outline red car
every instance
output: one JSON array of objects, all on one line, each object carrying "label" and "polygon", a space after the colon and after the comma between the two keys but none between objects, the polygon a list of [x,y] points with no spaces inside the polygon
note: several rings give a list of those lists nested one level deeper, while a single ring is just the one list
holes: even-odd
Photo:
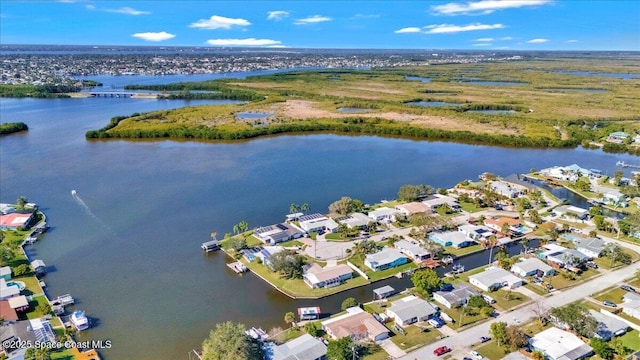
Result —
[{"label": "red car", "polygon": [[447,353],[452,351],[452,349],[446,346],[441,346],[433,351],[434,355],[439,356],[440,356]]}]

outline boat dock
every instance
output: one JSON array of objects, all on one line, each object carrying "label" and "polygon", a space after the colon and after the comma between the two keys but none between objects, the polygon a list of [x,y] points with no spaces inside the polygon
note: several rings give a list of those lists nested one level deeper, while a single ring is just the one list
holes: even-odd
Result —
[{"label": "boat dock", "polygon": [[205,252],[209,252],[214,251],[220,249],[220,244],[218,240],[214,240],[210,241],[202,243],[201,247]]},{"label": "boat dock", "polygon": [[228,263],[226,264],[227,266],[228,267],[238,274],[240,274],[248,271],[248,269],[243,263],[239,262],[234,262],[232,263]]},{"label": "boat dock", "polygon": [[640,165],[638,165],[628,164],[623,161],[618,161],[616,164],[616,166],[620,166],[624,168],[635,168],[640,169]]},{"label": "boat dock", "polygon": [[65,307],[69,305],[73,305],[75,302],[74,298],[70,295],[66,294],[64,295],[59,296],[55,299],[49,301],[50,303],[51,308],[55,315],[63,315],[65,312]]}]

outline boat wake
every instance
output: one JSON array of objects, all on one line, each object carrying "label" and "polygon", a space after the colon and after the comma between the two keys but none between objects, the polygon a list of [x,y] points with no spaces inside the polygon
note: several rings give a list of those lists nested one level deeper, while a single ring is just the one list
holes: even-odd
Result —
[{"label": "boat wake", "polygon": [[77,193],[75,189],[71,191],[72,196],[77,203],[82,207],[86,214],[93,218],[93,219],[103,227],[108,230],[115,235],[115,231],[108,225],[97,216],[82,199]]}]

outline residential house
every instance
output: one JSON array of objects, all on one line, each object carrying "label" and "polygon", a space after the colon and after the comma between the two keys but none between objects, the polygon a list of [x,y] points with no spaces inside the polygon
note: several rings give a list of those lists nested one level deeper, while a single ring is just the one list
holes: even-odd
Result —
[{"label": "residential house", "polygon": [[0,315],[5,322],[13,322],[18,320],[19,318],[16,311],[10,305],[8,300],[0,300]]},{"label": "residential house", "polygon": [[352,278],[353,274],[353,269],[347,265],[343,264],[332,266],[321,267],[318,263],[312,263],[305,266],[304,270],[303,279],[312,289],[314,288],[333,287],[338,286],[345,280]]},{"label": "residential house", "polygon": [[527,258],[512,265],[510,271],[522,277],[541,275],[543,277],[550,276],[555,273],[555,269],[542,261],[536,258]]},{"label": "residential house", "polygon": [[12,276],[12,272],[10,267],[8,266],[3,266],[5,267],[0,267],[0,278],[4,279],[4,280],[8,281],[10,280]]},{"label": "residential house", "polygon": [[513,289],[522,285],[522,279],[501,268],[495,267],[490,267],[480,273],[469,276],[469,282],[473,285],[485,291],[494,291],[503,287],[507,287]]},{"label": "residential house", "polygon": [[421,202],[409,202],[411,203],[401,204],[394,208],[403,214],[408,217],[414,214],[425,213],[432,213],[431,209],[425,204]]},{"label": "residential house", "polygon": [[602,240],[598,238],[575,238],[573,242],[576,246],[576,250],[586,255],[591,258],[595,258],[599,257],[606,247],[606,243]]},{"label": "residential house", "polygon": [[589,260],[590,257],[577,250],[565,248],[561,246],[553,244],[547,244],[542,247],[547,250],[539,254],[541,258],[554,263],[561,267],[568,266],[573,266],[581,264]]},{"label": "residential house", "polygon": [[619,131],[618,132],[614,132],[609,134],[607,138],[607,142],[615,143],[620,144],[625,142],[630,136],[630,134],[625,132]]},{"label": "residential house", "polygon": [[271,267],[271,257],[276,254],[280,252],[285,251],[285,248],[281,246],[264,246],[258,251],[253,253],[254,258],[259,258],[262,262],[265,265]]},{"label": "residential house", "polygon": [[24,346],[20,346],[21,342],[35,344],[36,340],[35,334],[29,329],[29,320],[23,320],[25,321],[6,322],[0,325],[0,350],[4,351],[10,358],[17,356],[16,359],[23,359],[18,354],[24,351]]},{"label": "residential house", "polygon": [[29,309],[29,302],[26,297],[25,295],[18,295],[20,296],[15,296],[8,299],[9,306],[17,312],[20,312],[25,311]]},{"label": "residential house", "polygon": [[462,248],[476,244],[475,240],[471,239],[466,235],[459,231],[436,231],[428,233],[428,238],[432,241],[437,243],[443,246],[451,246],[455,248]]},{"label": "residential house", "polygon": [[14,207],[9,204],[5,203],[0,203],[0,214],[4,215],[8,214],[13,213],[16,211]]},{"label": "residential house", "polygon": [[364,265],[365,265],[374,271],[378,271],[387,269],[406,264],[409,260],[397,249],[386,247],[380,251],[376,253],[367,255],[364,261]]},{"label": "residential house", "polygon": [[612,338],[616,336],[622,336],[627,332],[628,326],[625,322],[613,316],[608,316],[600,312],[590,309],[589,311],[591,315],[595,318],[598,323],[598,328],[594,336],[608,342]]},{"label": "residential house", "polygon": [[574,334],[554,327],[552,327],[537,334],[528,340],[531,351],[539,351],[543,353],[548,360],[574,360],[583,359],[593,354],[593,349]]},{"label": "residential house", "polygon": [[31,261],[30,265],[32,266],[36,275],[44,275],[46,272],[46,266],[44,262],[41,260],[38,259]]},{"label": "residential house", "polygon": [[422,247],[417,243],[412,241],[403,240],[399,240],[394,243],[395,248],[401,251],[405,255],[417,262],[421,262],[426,259],[430,257],[430,253],[426,249]]},{"label": "residential house", "polygon": [[379,322],[370,314],[366,312],[359,307],[353,307],[347,309],[345,314],[322,322],[322,329],[333,339],[338,339],[349,336],[355,341],[367,339],[373,341],[378,341],[383,340],[389,337],[389,330]]},{"label": "residential house", "polygon": [[615,189],[611,189],[603,187],[600,187],[598,191],[602,193],[603,196],[602,201],[608,204],[615,205],[623,205],[625,202],[626,196],[619,191]]},{"label": "residential house", "polygon": [[429,209],[434,210],[440,207],[444,204],[447,204],[451,209],[455,211],[459,211],[460,207],[456,199],[452,197],[444,195],[438,194],[433,194],[421,202],[426,205]]},{"label": "residential house", "polygon": [[589,211],[586,209],[578,207],[571,205],[560,205],[552,210],[559,216],[563,216],[568,218],[572,217],[579,220],[583,220],[587,219],[589,215]]},{"label": "residential house", "polygon": [[373,290],[374,294],[374,298],[378,300],[383,299],[384,299],[391,296],[396,293],[396,290],[392,287],[388,285],[379,288],[377,288]]},{"label": "residential house", "polygon": [[327,351],[326,345],[320,340],[308,334],[304,334],[304,335],[280,345],[276,345],[272,346],[272,355],[268,358],[271,360],[323,360],[327,359],[326,355]]},{"label": "residential house", "polygon": [[0,215],[0,229],[5,230],[9,229],[12,230],[20,228],[26,227],[32,219],[33,215],[32,213],[27,213],[25,214],[21,213],[17,213],[12,213]]},{"label": "residential house", "polygon": [[435,301],[437,301],[448,308],[454,308],[459,307],[466,304],[471,296],[476,296],[481,294],[472,287],[468,285],[464,284],[458,284],[453,286],[453,289],[449,291],[437,291],[433,293],[433,297]]},{"label": "residential house", "polygon": [[366,228],[368,224],[373,220],[363,213],[356,212],[348,216],[338,219],[338,222],[345,225],[350,228],[355,228],[362,229]]},{"label": "residential house", "polygon": [[379,222],[387,222],[387,223],[395,221],[395,215],[400,212],[398,210],[386,207],[382,207],[368,212],[368,217],[374,221]]},{"label": "residential house", "polygon": [[398,326],[406,326],[421,321],[425,321],[431,318],[438,312],[434,306],[427,301],[415,296],[407,296],[409,297],[402,298],[391,303],[391,306],[386,309],[386,315],[393,319]]},{"label": "residential house", "polygon": [[334,220],[323,215],[318,213],[313,214],[305,215],[299,217],[299,223],[301,228],[308,233],[313,232],[318,232],[325,231],[333,233],[337,232],[338,224]]},{"label": "residential house", "polygon": [[516,187],[512,187],[510,184],[500,181],[491,181],[489,184],[492,191],[496,192],[496,193],[506,197],[510,199],[514,199],[519,197],[523,195],[522,189]]},{"label": "residential house", "polygon": [[484,220],[484,225],[492,230],[503,233],[503,227],[505,223],[508,225],[510,231],[519,231],[521,224],[519,220],[517,219],[505,217],[501,217],[496,219],[488,218]]},{"label": "residential house", "polygon": [[292,225],[287,223],[282,223],[258,228],[253,231],[253,236],[257,238],[264,243],[268,245],[274,245],[278,243],[284,242],[303,237],[304,233]]},{"label": "residential house", "polygon": [[624,298],[625,302],[623,304],[623,312],[628,315],[637,319],[640,319],[640,297],[632,300],[627,300],[631,298],[632,297],[626,296],[630,293],[627,293]]},{"label": "residential house", "polygon": [[35,319],[30,319],[28,329],[34,333],[36,338],[37,342],[42,344],[50,342],[56,342],[57,338],[51,325],[49,321],[43,318],[37,318]]},{"label": "residential house", "polygon": [[6,285],[8,284],[4,278],[0,278],[0,300],[6,300],[13,297],[17,296],[20,294],[20,290],[18,286],[14,284],[10,285]]},{"label": "residential house", "polygon": [[466,235],[470,239],[476,242],[480,243],[488,238],[494,234],[490,229],[484,226],[480,226],[468,224],[458,226],[458,231]]}]

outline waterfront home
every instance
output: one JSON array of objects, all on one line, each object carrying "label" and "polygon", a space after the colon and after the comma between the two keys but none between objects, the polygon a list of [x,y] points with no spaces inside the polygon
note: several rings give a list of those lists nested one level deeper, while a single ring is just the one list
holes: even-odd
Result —
[{"label": "waterfront home", "polygon": [[430,253],[416,242],[404,240],[399,240],[394,243],[395,248],[401,251],[405,255],[417,262],[421,262],[426,259],[430,257]]},{"label": "waterfront home", "polygon": [[592,258],[596,258],[600,256],[606,247],[606,243],[602,240],[598,238],[586,238],[576,237],[573,241],[575,245],[577,250],[586,255]]},{"label": "waterfront home", "polygon": [[516,234],[523,234],[533,231],[523,225],[522,225],[518,219],[511,218],[507,217],[501,217],[496,219],[490,218],[485,219],[484,225],[492,230],[502,233],[505,222],[509,228],[509,232]]},{"label": "waterfront home", "polygon": [[369,223],[373,220],[366,215],[362,213],[357,212],[349,215],[345,217],[338,219],[338,223],[344,224],[349,228],[355,228],[362,229],[366,228]]},{"label": "waterfront home", "polygon": [[8,299],[9,306],[17,312],[20,312],[25,311],[29,309],[29,303],[25,295],[18,295],[20,296],[15,296]]},{"label": "waterfront home", "polygon": [[438,312],[434,306],[427,301],[415,296],[409,296],[392,302],[390,307],[385,310],[386,315],[393,319],[398,326],[406,326],[421,321],[426,321],[434,316]]},{"label": "waterfront home", "polygon": [[504,287],[512,289],[519,287],[523,283],[522,279],[501,268],[495,267],[490,267],[480,273],[469,276],[469,282],[473,285],[485,291],[494,291]]},{"label": "waterfront home", "polygon": [[327,359],[326,355],[327,351],[326,345],[320,340],[308,334],[303,334],[303,335],[280,345],[272,345],[270,355],[266,356],[268,360],[323,360]]},{"label": "waterfront home", "polygon": [[560,205],[552,210],[559,216],[563,216],[569,218],[573,218],[581,220],[585,220],[589,215],[589,211],[586,209],[578,207],[571,205]]},{"label": "waterfront home", "polygon": [[326,232],[334,233],[337,231],[338,225],[334,220],[330,218],[318,213],[313,214],[305,215],[299,217],[299,223],[301,228],[308,233],[313,232]]},{"label": "waterfront home", "polygon": [[257,238],[264,243],[268,245],[274,245],[281,242],[284,242],[303,237],[305,233],[290,224],[285,223],[281,223],[277,224],[258,228],[253,231],[253,236]]},{"label": "waterfront home", "polygon": [[513,187],[509,184],[501,181],[489,181],[489,185],[492,191],[496,193],[506,197],[510,199],[514,199],[519,197],[523,195],[523,191],[519,188]]},{"label": "waterfront home", "polygon": [[3,266],[5,267],[0,267],[0,278],[4,279],[4,280],[8,281],[10,280],[12,276],[12,272],[10,267],[8,266]]},{"label": "waterfront home", "polygon": [[410,260],[406,257],[397,249],[386,247],[376,253],[366,255],[364,262],[364,265],[368,267],[374,271],[378,271],[387,269],[399,266],[405,264]]},{"label": "waterfront home", "polygon": [[451,209],[455,211],[459,211],[460,207],[455,198],[448,196],[440,194],[433,194],[426,199],[421,202],[426,205],[430,210],[435,210],[445,204],[447,204]]},{"label": "waterfront home", "polygon": [[628,326],[625,322],[614,316],[613,315],[609,316],[597,311],[590,309],[589,311],[591,315],[595,318],[598,323],[597,331],[593,336],[608,342],[612,338],[616,336],[622,336],[627,332]]},{"label": "waterfront home", "polygon": [[552,244],[547,244],[542,246],[546,250],[538,254],[540,258],[545,259],[549,262],[552,262],[556,264],[561,267],[568,266],[572,266],[580,264],[590,259],[588,256],[577,250],[573,249],[569,249],[558,245]]},{"label": "waterfront home", "polygon": [[14,230],[20,228],[25,228],[29,223],[33,217],[33,213],[25,213],[27,214],[19,213],[11,213],[7,214],[0,215],[0,230]]},{"label": "waterfront home", "polygon": [[57,338],[51,325],[49,321],[40,317],[35,319],[30,319],[28,329],[34,333],[36,338],[36,341],[42,344],[50,342],[56,342]]},{"label": "waterfront home", "polygon": [[23,321],[9,322],[4,322],[0,327],[0,349],[11,358],[16,355],[15,359],[22,359],[24,356],[17,356],[24,351],[24,346],[21,346],[21,342],[34,344],[36,340],[35,334],[29,330],[29,323],[28,319]]},{"label": "waterfront home", "polygon": [[396,290],[392,287],[388,285],[379,288],[377,288],[373,290],[375,299],[378,300],[384,299],[391,296],[396,293]]},{"label": "waterfront home", "polygon": [[321,267],[318,263],[312,263],[305,266],[304,271],[303,278],[306,284],[313,288],[333,287],[338,286],[344,281],[353,277],[353,269],[347,265],[343,264],[332,266]]},{"label": "waterfront home", "polygon": [[271,262],[270,258],[274,255],[280,252],[285,251],[285,248],[281,246],[264,246],[257,252],[253,253],[254,258],[259,258],[262,262],[265,265],[270,267],[271,266]]},{"label": "waterfront home", "polygon": [[449,291],[442,291],[442,290],[434,292],[433,295],[434,300],[440,303],[449,309],[459,307],[467,303],[470,297],[480,295],[480,293],[472,287],[466,284],[457,284]]},{"label": "waterfront home", "polygon": [[583,359],[593,354],[593,349],[574,334],[554,327],[552,327],[537,334],[528,340],[531,351],[540,351],[545,355],[545,359],[554,360],[574,360]]},{"label": "waterfront home", "polygon": [[378,341],[383,340],[389,337],[389,330],[379,322],[370,314],[358,307],[347,308],[345,314],[326,320],[322,322],[322,329],[333,339],[338,339],[349,336],[355,341],[364,340]]},{"label": "waterfront home", "polygon": [[0,314],[4,322],[10,322],[17,321],[19,318],[16,311],[10,305],[8,300],[0,300]]},{"label": "waterfront home", "polygon": [[8,214],[13,213],[16,211],[14,207],[9,204],[5,203],[0,203],[0,214],[4,215]]},{"label": "waterfront home", "polygon": [[399,213],[398,210],[386,207],[381,207],[371,211],[367,214],[370,219],[377,222],[384,222],[389,223],[395,221],[395,215]]},{"label": "waterfront home", "polygon": [[611,143],[615,143],[620,144],[625,142],[630,136],[630,134],[625,132],[619,131],[618,132],[614,132],[609,134],[606,141]]},{"label": "waterfront home", "polygon": [[414,214],[425,213],[432,213],[431,209],[425,204],[421,202],[408,202],[410,203],[401,204],[396,206],[395,209],[402,213],[404,215],[408,217]]},{"label": "waterfront home", "polygon": [[469,238],[465,233],[458,231],[435,231],[429,233],[428,237],[430,240],[443,246],[451,246],[455,248],[462,248],[470,246],[476,243],[475,240]]},{"label": "waterfront home", "polygon": [[541,275],[543,277],[550,276],[555,273],[555,269],[542,261],[536,258],[528,258],[521,261],[517,262],[511,267],[510,271],[522,277]]},{"label": "waterfront home", "polygon": [[597,190],[603,195],[602,202],[613,205],[623,205],[626,199],[626,195],[622,194],[619,190],[601,187]]},{"label": "waterfront home", "polygon": [[20,294],[20,290],[18,285],[14,284],[8,285],[6,280],[4,278],[0,278],[0,300],[6,300],[13,297],[17,296]]},{"label": "waterfront home", "polygon": [[466,235],[466,237],[476,242],[481,242],[487,239],[494,234],[490,229],[484,226],[473,225],[469,224],[465,224],[458,227],[458,231]]},{"label": "waterfront home", "polygon": [[527,179],[525,176],[517,174],[512,174],[503,178],[502,182],[509,184],[513,187],[518,187],[522,189],[522,190],[533,191],[537,190],[537,186]]},{"label": "waterfront home", "polygon": [[44,275],[46,272],[46,266],[44,262],[41,260],[38,259],[31,261],[30,265],[31,265],[35,272],[37,276],[40,275]]}]

